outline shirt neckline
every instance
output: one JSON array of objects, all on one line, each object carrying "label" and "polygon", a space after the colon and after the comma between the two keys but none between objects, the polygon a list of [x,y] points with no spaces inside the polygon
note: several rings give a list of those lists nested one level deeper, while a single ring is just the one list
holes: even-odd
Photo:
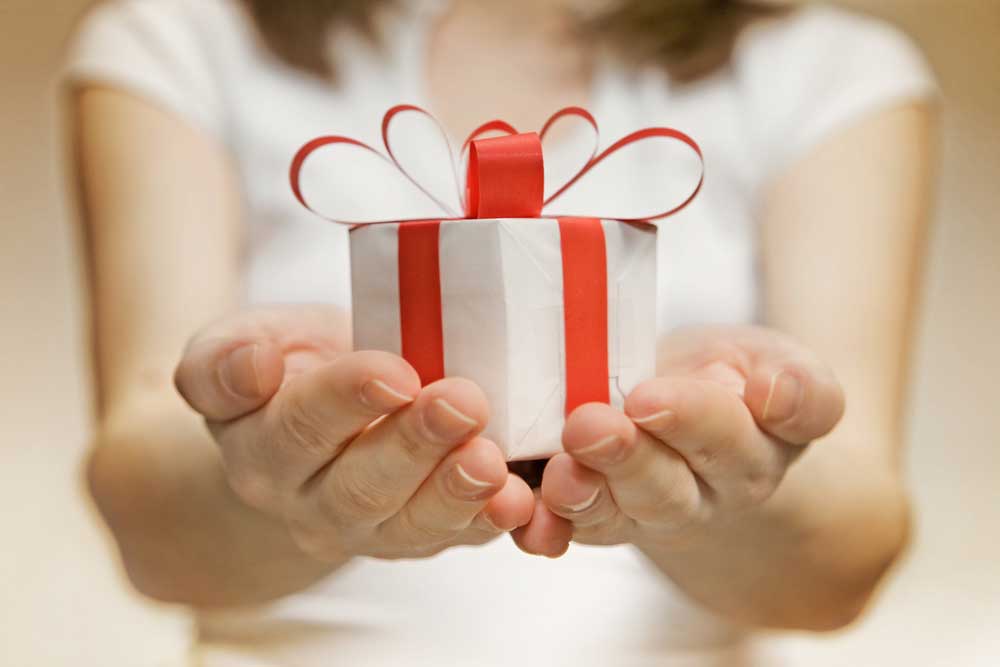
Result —
[{"label": "shirt neckline", "polygon": [[[436,118],[428,86],[428,58],[432,28],[451,6],[452,0],[403,0],[401,12],[390,36],[395,43],[394,57],[406,83],[406,92],[411,98],[412,103],[422,108]],[[611,59],[602,51],[595,55],[593,70],[587,83],[585,97],[577,104],[592,113],[599,123],[604,105],[603,99],[609,83],[615,76]],[[546,142],[546,152],[551,155],[558,155],[566,152],[571,144],[581,141],[588,141],[583,127],[574,127],[572,132],[560,140]],[[466,138],[453,135],[448,128],[443,128],[448,140],[456,150]],[[541,127],[519,128],[519,132],[539,132]],[[549,116],[559,110],[553,107],[547,110]],[[601,136],[602,148],[608,137]],[[483,118],[480,122],[486,122],[494,118]],[[401,98],[400,103],[409,101]]]}]

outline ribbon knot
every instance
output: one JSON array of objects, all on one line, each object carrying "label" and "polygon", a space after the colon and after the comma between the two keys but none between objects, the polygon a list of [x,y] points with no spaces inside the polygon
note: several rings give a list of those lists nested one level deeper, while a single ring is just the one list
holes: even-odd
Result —
[{"label": "ribbon knot", "polygon": [[538,218],[541,213],[544,195],[544,167],[541,141],[537,133],[524,133],[492,138],[472,140],[469,150],[467,177],[466,213],[469,218]]}]

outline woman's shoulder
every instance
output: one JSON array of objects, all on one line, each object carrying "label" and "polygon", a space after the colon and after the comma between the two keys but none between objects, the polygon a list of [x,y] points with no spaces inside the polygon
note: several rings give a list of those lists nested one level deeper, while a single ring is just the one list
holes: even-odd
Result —
[{"label": "woman's shoulder", "polygon": [[934,98],[937,92],[934,77],[921,51],[902,30],[888,22],[866,15],[826,5],[811,5],[759,20],[744,31],[734,48],[731,72],[747,113],[753,120],[762,149],[771,159],[776,170],[831,133],[865,115],[894,104]]},{"label": "woman's shoulder", "polygon": [[79,20],[72,45],[76,47],[99,48],[103,42],[106,49],[138,48],[156,52],[161,60],[174,59],[188,60],[235,48],[246,48],[252,40],[251,23],[241,3],[236,0],[104,0],[93,7]]},{"label": "woman's shoulder", "polygon": [[214,132],[221,126],[222,104],[220,97],[223,82],[232,76],[232,64],[246,58],[256,47],[249,20],[236,0],[107,0],[96,5],[80,18],[65,57],[64,78],[70,84],[96,83],[124,89],[178,113],[199,125]]},{"label": "woman's shoulder", "polygon": [[83,14],[78,29],[85,30],[89,25],[98,24],[127,23],[133,25],[149,25],[158,24],[165,29],[186,29],[211,28],[240,21],[245,17],[245,11],[237,0],[101,0]]},{"label": "woman's shoulder", "polygon": [[770,17],[759,20],[747,28],[738,41],[733,54],[737,61],[757,61],[772,66],[781,65],[783,71],[810,71],[822,63],[848,65],[860,63],[875,65],[887,58],[892,59],[894,64],[924,65],[921,54],[910,38],[900,28],[886,21],[858,12],[823,4],[818,4],[780,12]]}]

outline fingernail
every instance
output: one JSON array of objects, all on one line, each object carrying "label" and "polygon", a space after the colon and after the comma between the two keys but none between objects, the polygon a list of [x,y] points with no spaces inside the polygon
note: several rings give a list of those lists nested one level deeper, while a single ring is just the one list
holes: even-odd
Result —
[{"label": "fingernail", "polygon": [[446,479],[450,491],[455,495],[461,498],[471,500],[477,500],[487,496],[491,495],[494,489],[494,485],[488,482],[480,480],[469,474],[461,464],[455,464]]},{"label": "fingernail", "polygon": [[663,434],[672,430],[676,423],[676,413],[670,409],[666,409],[644,417],[634,417],[632,421],[645,430],[659,434]]},{"label": "fingernail", "polygon": [[480,516],[483,522],[492,530],[498,532],[508,532],[507,530],[502,528],[498,526],[494,520],[485,512],[481,512]]},{"label": "fingernail", "polygon": [[772,376],[767,396],[762,413],[762,420],[776,422],[782,422],[791,418],[796,414],[803,398],[803,390],[800,381],[793,375],[785,371],[781,371]]},{"label": "fingernail", "polygon": [[251,344],[238,347],[228,353],[219,368],[219,379],[224,388],[230,393],[243,398],[251,399],[258,398],[261,392],[257,363],[259,344]]},{"label": "fingernail", "polygon": [[572,452],[574,456],[581,455],[587,458],[598,460],[605,463],[616,463],[622,456],[625,449],[621,447],[622,439],[619,435],[609,435],[590,445]]},{"label": "fingernail", "polygon": [[596,502],[600,494],[600,488],[595,488],[593,492],[586,498],[584,500],[574,504],[566,504],[561,507],[566,510],[573,513],[577,513],[585,511],[591,508]]},{"label": "fingernail", "polygon": [[360,400],[367,406],[378,411],[393,410],[413,401],[413,397],[394,389],[383,381],[376,379],[364,384],[360,391]]},{"label": "fingernail", "polygon": [[423,415],[425,424],[433,436],[446,441],[455,441],[466,435],[470,434],[479,424],[476,420],[464,414],[441,397],[432,401],[425,409]]}]

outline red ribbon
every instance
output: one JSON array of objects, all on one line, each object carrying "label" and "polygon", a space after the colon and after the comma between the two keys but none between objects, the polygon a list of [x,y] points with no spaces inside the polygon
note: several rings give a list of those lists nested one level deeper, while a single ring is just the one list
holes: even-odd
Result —
[{"label": "red ribbon", "polygon": [[608,316],[606,247],[603,226],[599,219],[579,218],[560,218],[559,225],[562,260],[566,392],[565,403],[565,414],[570,414],[576,407],[589,402],[609,403]]},{"label": "red ribbon", "polygon": [[[463,144],[462,155],[468,150],[468,166],[464,201],[466,218],[538,218],[543,207],[559,197],[602,161],[629,144],[656,136],[683,141],[701,158],[701,151],[696,142],[685,134],[669,128],[647,128],[625,136],[598,154],[596,136],[597,124],[591,115],[578,106],[557,111],[538,133],[520,134],[504,121],[491,121],[474,130]],[[599,218],[559,217],[558,221],[562,259],[566,389],[565,414],[587,402],[609,402],[607,259],[603,226]],[[398,224],[398,269],[402,355],[413,365],[425,385],[444,377],[444,356],[439,254],[440,220],[410,220]],[[567,116],[582,118],[596,130],[594,150],[581,169],[544,200],[544,173],[541,141],[555,122]],[[402,112],[428,113],[410,104],[390,108],[382,122],[382,136],[387,156],[357,140],[338,136],[320,137],[304,145],[292,160],[290,179],[293,192],[302,205],[311,210],[300,189],[300,172],[307,158],[318,149],[335,144],[349,144],[371,152],[392,163],[411,182],[446,211],[450,208],[425,189],[397,160],[390,146],[389,131],[392,120]],[[620,218],[625,222],[645,222],[670,216],[687,206],[700,191],[704,175],[686,200],[666,211],[643,218]],[[499,132],[507,136],[483,138],[489,132]],[[346,224],[370,224],[378,220]],[[460,215],[443,220],[464,219]]]},{"label": "red ribbon", "polygon": [[440,283],[439,238],[440,221],[422,221],[398,225],[398,275],[402,356],[413,366],[421,380],[423,386],[444,377],[443,321]]}]

